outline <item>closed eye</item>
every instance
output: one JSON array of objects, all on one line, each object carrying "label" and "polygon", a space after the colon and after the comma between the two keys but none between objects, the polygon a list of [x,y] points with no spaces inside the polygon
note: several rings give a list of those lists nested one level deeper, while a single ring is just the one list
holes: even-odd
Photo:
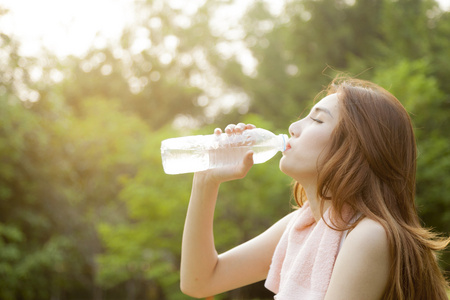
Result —
[{"label": "closed eye", "polygon": [[313,121],[320,123],[323,123],[323,121],[321,121],[321,120],[310,117]]}]

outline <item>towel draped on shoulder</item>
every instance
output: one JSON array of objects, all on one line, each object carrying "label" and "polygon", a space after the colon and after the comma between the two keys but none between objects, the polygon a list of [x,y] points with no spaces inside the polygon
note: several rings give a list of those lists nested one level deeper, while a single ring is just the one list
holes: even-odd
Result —
[{"label": "towel draped on shoulder", "polygon": [[343,232],[330,228],[327,224],[331,225],[330,216],[331,207],[326,211],[317,223],[315,220],[308,201],[295,212],[293,217],[283,234],[275,250],[270,268],[265,284],[267,288],[276,294],[275,300],[290,300],[294,299],[311,300],[315,300],[324,299],[331,277],[337,255],[339,251],[341,240],[343,236]]}]

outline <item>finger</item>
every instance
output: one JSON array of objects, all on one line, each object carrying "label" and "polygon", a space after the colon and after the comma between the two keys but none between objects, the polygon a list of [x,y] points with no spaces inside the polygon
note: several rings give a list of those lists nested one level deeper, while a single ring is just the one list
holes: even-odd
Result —
[{"label": "finger", "polygon": [[236,125],[232,124],[229,124],[225,129],[225,133],[229,134],[233,134],[235,129]]},{"label": "finger", "polygon": [[241,133],[246,129],[246,125],[243,123],[238,123],[236,127],[235,128],[235,132],[237,133]]},{"label": "finger", "polygon": [[214,131],[214,134],[219,135],[223,132],[222,131],[220,128],[216,128]]},{"label": "finger", "polygon": [[247,124],[246,127],[246,129],[254,129],[257,127],[255,125],[251,124]]}]

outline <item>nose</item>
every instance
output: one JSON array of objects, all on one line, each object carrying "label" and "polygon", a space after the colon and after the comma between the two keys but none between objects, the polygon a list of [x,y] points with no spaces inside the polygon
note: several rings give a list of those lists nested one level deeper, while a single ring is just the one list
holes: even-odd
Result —
[{"label": "nose", "polygon": [[300,121],[299,121],[292,123],[289,127],[289,132],[292,137],[298,137],[300,135],[301,131],[301,126]]}]

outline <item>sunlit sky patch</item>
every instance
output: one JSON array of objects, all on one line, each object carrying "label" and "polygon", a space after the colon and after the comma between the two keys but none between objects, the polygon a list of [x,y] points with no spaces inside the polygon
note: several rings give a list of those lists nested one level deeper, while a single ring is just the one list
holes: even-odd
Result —
[{"label": "sunlit sky patch", "polygon": [[82,55],[90,47],[105,47],[108,40],[120,37],[123,27],[133,21],[133,13],[132,0],[41,0],[37,1],[31,0],[1,0],[0,5],[10,10],[8,14],[0,18],[1,31],[18,38],[21,43],[21,55],[30,56],[38,54],[42,46],[61,57],[69,55]]}]

